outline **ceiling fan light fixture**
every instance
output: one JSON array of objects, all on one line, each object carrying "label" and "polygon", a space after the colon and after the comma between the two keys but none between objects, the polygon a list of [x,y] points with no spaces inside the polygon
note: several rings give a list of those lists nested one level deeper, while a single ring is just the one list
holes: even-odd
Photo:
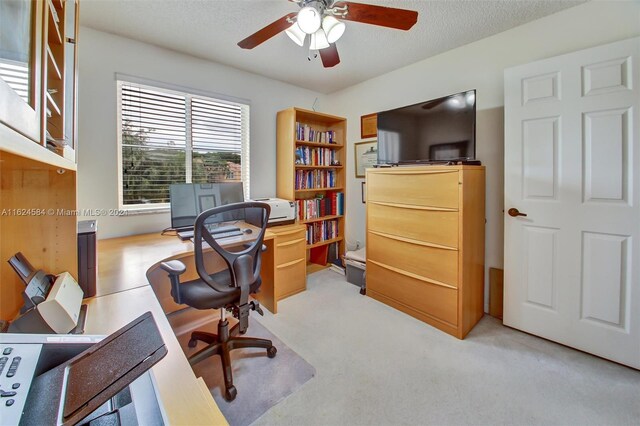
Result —
[{"label": "ceiling fan light fixture", "polygon": [[310,50],[319,50],[327,48],[331,45],[330,44],[327,39],[327,37],[323,29],[321,28],[311,35]]},{"label": "ceiling fan light fixture", "polygon": [[284,32],[291,38],[291,40],[299,46],[303,46],[307,35],[304,31],[302,31],[297,23],[295,23]]},{"label": "ceiling fan light fixture", "polygon": [[297,23],[301,30],[307,34],[312,34],[316,33],[321,26],[322,21],[321,14],[315,7],[309,6],[305,6],[298,12],[297,19]]},{"label": "ceiling fan light fixture", "polygon": [[345,33],[346,25],[332,16],[325,16],[322,22],[322,27],[326,35],[327,39],[329,43],[334,43]]}]

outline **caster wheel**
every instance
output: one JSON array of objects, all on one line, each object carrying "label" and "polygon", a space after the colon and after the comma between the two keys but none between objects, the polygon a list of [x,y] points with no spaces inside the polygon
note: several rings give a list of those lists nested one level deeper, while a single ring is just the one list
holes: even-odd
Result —
[{"label": "caster wheel", "polygon": [[229,402],[233,401],[236,397],[237,395],[237,391],[235,387],[236,386],[232,386],[228,388],[227,388],[225,392],[225,400]]},{"label": "caster wheel", "polygon": [[195,339],[190,339],[188,343],[188,347],[193,348],[195,348],[197,345],[197,340]]},{"label": "caster wheel", "polygon": [[277,352],[277,348],[275,346],[271,346],[271,347],[267,349],[267,352],[268,358],[273,358],[275,357]]},{"label": "caster wheel", "polygon": [[360,294],[362,295],[366,295],[366,290],[365,288],[361,288],[360,290]]}]

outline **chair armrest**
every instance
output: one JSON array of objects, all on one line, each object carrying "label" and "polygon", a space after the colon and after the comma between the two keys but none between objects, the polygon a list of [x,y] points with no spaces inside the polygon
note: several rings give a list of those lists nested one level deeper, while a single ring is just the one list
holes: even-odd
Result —
[{"label": "chair armrest", "polygon": [[170,260],[172,261],[162,262],[160,265],[161,268],[168,273],[171,285],[171,294],[175,302],[182,305],[182,299],[180,291],[180,281],[179,276],[186,271],[186,267],[182,261],[176,260]]},{"label": "chair armrest", "polygon": [[[251,247],[252,243],[245,243],[243,244],[244,248],[248,248]],[[267,250],[267,247],[264,243],[261,248],[261,251],[264,252]]]},{"label": "chair armrest", "polygon": [[169,261],[160,263],[160,267],[171,275],[175,275],[178,276],[182,274],[186,271],[186,267],[182,261],[176,260]]}]

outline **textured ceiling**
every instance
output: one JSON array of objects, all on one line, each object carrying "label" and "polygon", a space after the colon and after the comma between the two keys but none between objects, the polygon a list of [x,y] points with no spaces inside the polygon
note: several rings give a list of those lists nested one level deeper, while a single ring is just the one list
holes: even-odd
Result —
[{"label": "textured ceiling", "polygon": [[298,6],[286,0],[84,0],[81,9],[81,25],[163,47],[259,74],[322,93],[330,93],[457,47],[461,46],[573,6],[584,1],[546,0],[449,0],[442,1],[420,0],[404,1],[358,0],[360,2],[415,10],[419,12],[417,24],[408,32],[346,21],[346,32],[337,43],[341,63],[330,69],[323,68],[319,57],[311,62],[307,60],[308,50],[295,45],[283,32],[252,50],[238,48],[237,42],[289,12],[298,10]]}]

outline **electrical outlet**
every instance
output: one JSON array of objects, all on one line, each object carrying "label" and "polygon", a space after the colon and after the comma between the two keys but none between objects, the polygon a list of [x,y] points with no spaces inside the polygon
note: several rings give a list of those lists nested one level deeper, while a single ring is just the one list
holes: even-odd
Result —
[{"label": "electrical outlet", "polygon": [[361,242],[357,240],[356,243],[356,250],[358,250],[361,246]]}]

